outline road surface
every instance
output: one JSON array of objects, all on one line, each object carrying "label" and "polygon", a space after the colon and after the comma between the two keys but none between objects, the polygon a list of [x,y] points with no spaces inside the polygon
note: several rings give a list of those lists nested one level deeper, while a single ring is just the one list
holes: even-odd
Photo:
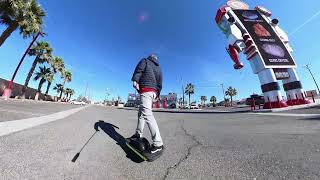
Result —
[{"label": "road surface", "polygon": [[[17,132],[0,136],[0,179],[105,179],[227,179],[320,179],[320,117],[302,117],[252,114],[244,113],[181,114],[167,113],[155,113],[166,148],[163,156],[154,162],[141,162],[130,153],[123,143],[124,138],[132,135],[136,126],[136,111],[102,107],[98,106],[89,106],[61,119],[55,120]],[[75,106],[56,104],[51,104],[46,107],[55,108],[47,111],[33,110],[32,112],[39,115],[30,116],[34,118],[40,118],[59,112],[69,112],[80,107]],[[31,104],[17,103],[11,108],[17,110],[15,117],[22,123],[26,120],[19,114],[19,110],[29,112]],[[70,161],[95,131],[93,125],[99,126],[100,131],[93,137],[83,150],[75,163]],[[9,121],[0,122],[0,132],[3,124],[13,121],[12,117]],[[147,126],[144,134],[150,139]]]}]

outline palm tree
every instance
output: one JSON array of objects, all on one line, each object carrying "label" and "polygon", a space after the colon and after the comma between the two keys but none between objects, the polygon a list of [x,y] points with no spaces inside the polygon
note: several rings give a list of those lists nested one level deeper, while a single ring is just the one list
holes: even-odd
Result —
[{"label": "palm tree", "polygon": [[[63,72],[63,76],[62,76],[64,80],[63,84],[63,88],[64,90],[65,83],[70,82],[71,82],[72,79],[72,75],[70,71],[66,70]],[[60,97],[59,97],[61,100],[62,96],[63,91],[60,92]]]},{"label": "palm tree", "polygon": [[3,24],[7,26],[6,30],[1,34],[0,39],[0,48],[6,40],[15,30],[20,29],[20,33],[25,38],[32,36],[42,31],[43,23],[43,18],[45,17],[45,13],[36,0],[0,0],[0,24]]},{"label": "palm tree", "polygon": [[51,65],[52,69],[52,79],[49,79],[52,81],[48,81],[46,95],[47,96],[53,80],[56,73],[58,72],[62,75],[63,72],[65,67],[64,64],[63,59],[59,57],[55,57],[49,60],[49,64]]},{"label": "palm tree", "polygon": [[64,92],[66,100],[69,101],[70,101],[72,95],[74,95],[75,91],[74,90],[70,88],[66,88]]},{"label": "palm tree", "polygon": [[69,100],[70,102],[71,98],[75,93],[76,92],[72,89],[70,89],[69,94]]},{"label": "palm tree", "polygon": [[189,106],[191,106],[190,99],[191,94],[194,94],[195,88],[194,90],[194,85],[190,83],[188,83],[186,87],[185,94],[188,95],[189,99]]},{"label": "palm tree", "polygon": [[37,81],[40,79],[40,80],[37,91],[35,98],[35,100],[38,100],[41,93],[41,89],[43,84],[50,78],[51,73],[51,69],[46,67],[47,66],[42,66],[44,67],[39,67],[39,71],[35,73],[35,75],[34,80]]},{"label": "palm tree", "polygon": [[215,96],[213,96],[210,98],[210,102],[211,102],[213,107],[215,107],[216,102],[217,100]]},{"label": "palm tree", "polygon": [[65,99],[67,101],[69,94],[70,89],[69,88],[65,88],[67,89],[64,89],[63,94],[64,94],[64,98],[62,99]]},{"label": "palm tree", "polygon": [[207,101],[207,97],[205,96],[201,96],[201,100],[203,104],[204,106],[206,101]]},{"label": "palm tree", "polygon": [[56,86],[52,89],[55,90],[56,90],[57,94],[57,98],[59,94],[61,92],[63,92],[63,85],[61,84],[56,84]]},{"label": "palm tree", "polygon": [[181,108],[183,104],[183,98],[181,98],[183,97],[179,98],[178,103],[180,106]]},{"label": "palm tree", "polygon": [[34,60],[30,70],[25,81],[24,87],[22,89],[21,97],[23,98],[25,97],[25,93],[29,82],[38,63],[40,63],[49,62],[51,58],[52,49],[49,44],[48,42],[40,41],[42,42],[37,42],[37,44],[32,47],[28,53],[31,56],[36,56],[35,60]]},{"label": "palm tree", "polygon": [[48,79],[46,79],[48,83],[47,88],[45,93],[45,97],[49,96],[48,95],[49,90],[52,82],[53,82],[54,78],[54,74],[53,71],[50,71],[50,75],[49,73],[47,78]]},{"label": "palm tree", "polygon": [[231,107],[233,104],[233,98],[232,97],[237,95],[237,91],[234,87],[233,89],[231,86],[227,89],[226,94],[228,96],[230,96],[231,102]]},{"label": "palm tree", "polygon": [[69,99],[69,95],[71,91],[71,89],[70,88],[66,88],[64,92],[65,98],[67,101]]}]

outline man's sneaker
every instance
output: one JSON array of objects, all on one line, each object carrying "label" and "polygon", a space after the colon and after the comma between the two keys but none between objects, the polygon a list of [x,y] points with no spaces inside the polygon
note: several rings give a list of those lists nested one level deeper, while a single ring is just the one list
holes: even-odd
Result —
[{"label": "man's sneaker", "polygon": [[152,145],[148,151],[144,152],[144,155],[147,157],[148,161],[152,162],[153,161],[160,157],[163,154],[164,148],[163,144],[162,146],[156,146]]}]

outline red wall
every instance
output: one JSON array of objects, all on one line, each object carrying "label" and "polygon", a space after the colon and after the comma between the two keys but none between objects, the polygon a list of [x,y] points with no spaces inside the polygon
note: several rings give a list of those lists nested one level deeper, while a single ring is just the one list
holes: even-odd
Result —
[{"label": "red wall", "polygon": [[[12,87],[12,95],[11,97],[13,98],[20,95],[23,85],[17,84],[18,83],[13,83],[11,89]],[[36,89],[30,88],[28,88],[26,92],[26,98],[29,99],[34,99],[36,93]],[[2,96],[3,92],[7,85],[8,81],[1,78],[0,79],[0,96]],[[42,91],[45,91],[46,87],[47,87],[46,84],[42,87]],[[44,99],[44,94],[41,94],[40,99]],[[53,100],[53,98],[52,96],[48,96],[49,100]]]}]

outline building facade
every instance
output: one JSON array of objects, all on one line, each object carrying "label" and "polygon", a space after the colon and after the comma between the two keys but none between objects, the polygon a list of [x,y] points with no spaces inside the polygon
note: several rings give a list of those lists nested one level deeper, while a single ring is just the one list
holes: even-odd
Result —
[{"label": "building facade", "polygon": [[[177,104],[177,94],[175,93],[170,93],[167,95],[160,95],[160,97],[158,101],[153,102],[153,108],[176,108]],[[125,106],[128,107],[138,107],[141,103],[140,96],[139,94],[129,93],[127,102]]]},{"label": "building facade", "polygon": [[160,95],[160,99],[157,101],[153,103],[153,108],[176,108],[177,106],[177,94],[175,93],[170,93],[167,95]]},{"label": "building facade", "polygon": [[141,104],[140,95],[135,93],[129,93],[128,95],[128,99],[126,105],[124,106],[129,107],[137,107]]}]

